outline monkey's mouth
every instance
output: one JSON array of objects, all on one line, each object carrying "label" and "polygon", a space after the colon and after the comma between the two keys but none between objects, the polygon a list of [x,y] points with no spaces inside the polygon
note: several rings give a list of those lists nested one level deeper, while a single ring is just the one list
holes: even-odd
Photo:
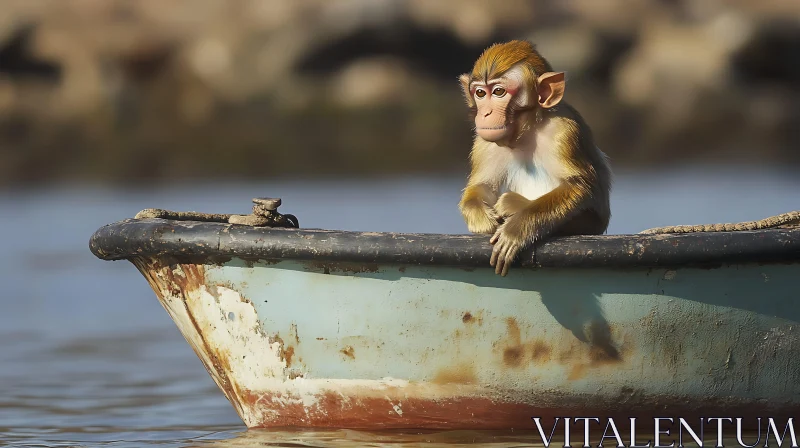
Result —
[{"label": "monkey's mouth", "polygon": [[504,130],[508,127],[504,125],[503,126],[489,127],[480,127],[477,129],[482,130]]}]

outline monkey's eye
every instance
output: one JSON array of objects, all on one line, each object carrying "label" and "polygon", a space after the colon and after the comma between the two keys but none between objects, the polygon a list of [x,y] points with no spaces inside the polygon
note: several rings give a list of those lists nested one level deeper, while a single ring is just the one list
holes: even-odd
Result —
[{"label": "monkey's eye", "polygon": [[475,95],[479,98],[483,98],[486,94],[486,92],[482,89],[477,89]]},{"label": "monkey's eye", "polygon": [[507,90],[501,87],[498,87],[493,90],[493,95],[500,97],[504,96]]}]

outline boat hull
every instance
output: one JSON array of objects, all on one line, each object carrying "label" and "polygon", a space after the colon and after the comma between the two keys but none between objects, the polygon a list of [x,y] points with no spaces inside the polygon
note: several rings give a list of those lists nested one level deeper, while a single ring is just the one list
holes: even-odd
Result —
[{"label": "boat hull", "polygon": [[335,261],[236,258],[193,263],[168,255],[130,257],[213,378],[248,427],[449,428],[533,428],[532,418],[577,417],[619,418],[706,417],[778,418],[796,416],[800,408],[800,310],[797,306],[799,263],[723,263],[712,266],[513,269],[507,277],[496,276],[491,268]]}]

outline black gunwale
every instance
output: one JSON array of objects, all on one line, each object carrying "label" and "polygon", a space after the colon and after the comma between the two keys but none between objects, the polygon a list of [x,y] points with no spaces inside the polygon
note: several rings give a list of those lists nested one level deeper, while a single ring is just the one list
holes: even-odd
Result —
[{"label": "black gunwale", "polygon": [[[129,219],[101,227],[90,239],[90,251],[102,260],[117,260],[147,257],[165,257],[191,263],[219,263],[235,258],[246,260],[278,260],[282,259],[364,263],[488,267],[491,250],[487,235],[413,234],[252,227],[232,224],[152,219]],[[800,262],[800,229],[771,229],[756,231],[694,233],[687,234],[579,236],[553,239],[522,252],[517,264],[533,267],[676,267],[696,265],[708,267],[725,264]]]}]

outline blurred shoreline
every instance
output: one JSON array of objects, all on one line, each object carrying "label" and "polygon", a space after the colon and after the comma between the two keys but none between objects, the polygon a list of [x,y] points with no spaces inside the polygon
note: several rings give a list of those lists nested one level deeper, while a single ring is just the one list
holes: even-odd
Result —
[{"label": "blurred shoreline", "polygon": [[659,167],[668,164],[700,162],[799,165],[800,151],[800,4],[793,0],[712,2],[640,0],[579,0],[564,2],[509,0],[497,5],[479,1],[368,0],[294,0],[173,0],[110,1],[90,0],[6,0],[0,7],[0,187],[75,180],[120,183],[227,178],[255,179],[330,176],[376,176],[407,173],[464,172],[471,143],[471,127],[455,77],[468,70],[482,49],[494,42],[515,38],[530,38],[557,69],[568,73],[567,99],[588,119],[599,145],[618,167]]}]

